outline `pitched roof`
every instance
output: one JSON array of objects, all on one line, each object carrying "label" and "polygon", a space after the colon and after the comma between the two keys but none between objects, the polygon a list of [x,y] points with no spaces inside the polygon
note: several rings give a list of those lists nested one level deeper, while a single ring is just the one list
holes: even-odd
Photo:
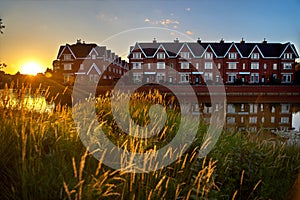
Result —
[{"label": "pitched roof", "polygon": [[93,43],[89,44],[81,43],[77,43],[75,44],[70,45],[68,44],[64,45],[60,46],[60,47],[57,58],[58,59],[60,58],[63,52],[66,48],[70,49],[72,54],[76,57],[74,58],[85,58],[90,53],[92,49],[96,47],[97,45]]},{"label": "pitched roof", "polygon": [[134,49],[135,50],[139,49],[148,57],[153,57],[158,50],[158,48],[163,48],[169,56],[173,57],[177,55],[185,44],[192,52],[194,56],[198,57],[202,56],[205,51],[210,48],[215,53],[217,57],[224,57],[232,47],[236,47],[237,51],[241,54],[241,56],[246,58],[250,56],[253,51],[257,48],[264,58],[279,58],[284,52],[288,46],[290,46],[295,55],[297,59],[299,56],[293,44],[289,43],[269,43],[265,42],[261,43],[237,43],[233,42],[231,43],[219,42],[221,43],[213,42],[160,42],[153,42],[139,43],[137,42],[135,46],[130,48],[130,55]]}]

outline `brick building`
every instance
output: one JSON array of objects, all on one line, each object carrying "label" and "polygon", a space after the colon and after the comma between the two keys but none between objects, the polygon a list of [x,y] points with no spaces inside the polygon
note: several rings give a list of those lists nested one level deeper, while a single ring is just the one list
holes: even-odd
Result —
[{"label": "brick building", "polygon": [[195,42],[181,42],[177,39],[172,42],[157,42],[155,38],[153,42],[143,43],[138,42],[133,46],[130,47],[130,52],[128,56],[130,69],[133,82],[139,82],[148,83],[155,82],[157,83],[162,82],[172,84],[187,84],[185,83],[200,84],[209,83],[216,84],[220,83],[229,84],[237,83],[250,84],[283,83],[288,84],[293,82],[295,67],[295,59],[299,57],[294,45],[290,43],[269,43],[265,40],[260,43],[246,43],[243,39],[238,43],[228,43],[223,40],[219,42],[203,42],[199,39]]},{"label": "brick building", "polygon": [[99,46],[93,43],[87,45],[85,42],[81,42],[81,40],[77,40],[77,44],[68,44],[60,46],[58,53],[57,58],[53,63],[53,67],[54,75],[61,82],[65,84],[73,84],[76,77],[83,81],[88,81],[105,85],[112,84],[128,71],[128,63],[120,57],[104,46]]}]

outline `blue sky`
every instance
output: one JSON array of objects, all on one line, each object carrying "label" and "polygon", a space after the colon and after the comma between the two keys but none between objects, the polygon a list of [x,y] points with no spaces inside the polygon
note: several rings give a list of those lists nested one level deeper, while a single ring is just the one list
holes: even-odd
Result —
[{"label": "blue sky", "polygon": [[228,0],[224,1],[219,0],[181,1],[177,0],[151,1],[139,1],[135,0],[127,1],[49,1],[7,1],[0,1],[0,16],[6,26],[4,34],[0,36],[0,61],[8,64],[7,72],[16,73],[24,63],[31,61],[39,62],[44,68],[52,67],[52,62],[56,57],[59,46],[63,44],[76,42],[76,39],[81,39],[88,43],[95,43],[105,45],[120,55],[125,57],[130,45],[137,41],[152,41],[155,36],[158,41],[172,41],[177,37],[182,41],[196,41],[198,37],[205,41],[218,41],[222,38],[229,42],[238,42],[243,37],[246,42],[259,42],[265,38],[270,42],[291,42],[295,44],[299,53],[300,47],[300,23],[299,16],[300,0],[265,1],[261,0],[243,1]]}]

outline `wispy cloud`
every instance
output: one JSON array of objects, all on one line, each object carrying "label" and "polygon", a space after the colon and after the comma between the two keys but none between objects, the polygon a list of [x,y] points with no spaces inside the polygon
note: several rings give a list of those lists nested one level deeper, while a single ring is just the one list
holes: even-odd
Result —
[{"label": "wispy cloud", "polygon": [[189,7],[184,9],[188,12],[191,11],[191,8]]},{"label": "wispy cloud", "polygon": [[192,35],[195,34],[191,31],[187,30],[186,33],[188,35]]},{"label": "wispy cloud", "polygon": [[109,22],[116,21],[119,19],[118,16],[114,15],[113,14],[101,11],[102,12],[98,12],[96,16],[97,19],[103,21]]},{"label": "wispy cloud", "polygon": [[152,25],[161,25],[165,27],[167,27],[171,26],[176,29],[180,23],[178,20],[168,19],[170,18],[159,20],[150,20],[149,18],[145,18],[144,21],[145,22]]}]

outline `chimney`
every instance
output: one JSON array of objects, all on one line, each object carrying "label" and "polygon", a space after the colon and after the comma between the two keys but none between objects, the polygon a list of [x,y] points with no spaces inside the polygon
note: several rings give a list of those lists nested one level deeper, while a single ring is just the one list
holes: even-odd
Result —
[{"label": "chimney", "polygon": [[174,41],[174,43],[179,43],[179,39],[177,37]]},{"label": "chimney", "polygon": [[224,39],[222,38],[221,37],[220,43],[224,43]]},{"label": "chimney", "polygon": [[81,39],[77,39],[77,44],[81,44]]},{"label": "chimney", "polygon": [[153,40],[153,43],[157,43],[157,41],[155,37]]},{"label": "chimney", "polygon": [[266,38],[264,38],[264,41],[263,39],[262,44],[267,44]]},{"label": "chimney", "polygon": [[242,44],[246,43],[245,42],[243,37],[240,42]]},{"label": "chimney", "polygon": [[201,40],[198,36],[197,43],[201,43]]}]

